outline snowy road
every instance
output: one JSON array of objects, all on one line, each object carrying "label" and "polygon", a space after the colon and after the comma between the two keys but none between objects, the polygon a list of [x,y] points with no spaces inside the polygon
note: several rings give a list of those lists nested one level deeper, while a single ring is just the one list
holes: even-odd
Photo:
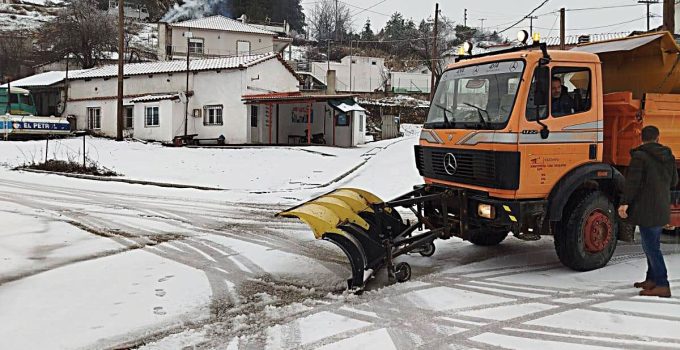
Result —
[{"label": "snowy road", "polygon": [[[4,185],[0,189],[0,219],[3,225],[0,237],[0,334],[4,347],[15,349],[87,348],[116,348],[173,349],[187,346],[208,349],[314,348],[333,349],[374,348],[378,349],[445,348],[579,349],[680,348],[680,299],[643,299],[629,286],[644,275],[644,256],[637,245],[620,245],[612,262],[602,270],[577,274],[560,266],[549,238],[534,243],[510,239],[495,248],[480,248],[458,240],[437,242],[437,252],[432,258],[404,257],[414,268],[411,282],[382,287],[380,281],[360,297],[342,292],[348,272],[343,255],[330,244],[316,241],[305,226],[295,221],[273,219],[273,214],[284,207],[280,204],[238,204],[225,192],[165,189],[138,185],[114,184],[0,170]],[[404,189],[412,177],[410,163],[399,165],[413,141],[391,144],[389,153],[376,149],[362,168],[337,184],[366,187],[384,196]],[[678,284],[679,246],[665,245],[673,283]],[[378,170],[382,176],[402,176],[391,184],[375,177]]]}]

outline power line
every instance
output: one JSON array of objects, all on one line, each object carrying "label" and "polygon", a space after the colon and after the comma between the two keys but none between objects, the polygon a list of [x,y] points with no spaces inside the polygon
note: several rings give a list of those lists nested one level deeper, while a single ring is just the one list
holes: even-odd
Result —
[{"label": "power line", "polygon": [[[624,5],[615,5],[595,7],[575,8],[568,8],[564,10],[567,12],[590,11],[595,10],[602,10],[620,8],[637,7],[643,5],[641,4],[628,4]],[[539,16],[544,16],[546,15],[559,13],[559,10],[555,10],[553,11],[536,15]]]},{"label": "power line", "polygon": [[[630,23],[641,20],[647,18],[646,16],[642,16],[644,17],[640,17],[622,22],[600,26],[584,28],[575,28],[567,29],[568,31],[585,30],[598,29],[612,27],[616,26]],[[535,28],[544,29],[551,29],[549,28],[541,27],[537,27]]]},{"label": "power line", "polygon": [[542,3],[535,8],[528,14],[516,22],[512,25],[498,32],[497,34],[500,34],[510,29],[511,29],[523,21],[528,17],[531,16],[538,10],[548,3],[551,0],[544,0]]}]

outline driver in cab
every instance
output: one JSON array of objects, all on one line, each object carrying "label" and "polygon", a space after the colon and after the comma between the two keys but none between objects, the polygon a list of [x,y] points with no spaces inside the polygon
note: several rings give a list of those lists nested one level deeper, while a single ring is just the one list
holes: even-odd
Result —
[{"label": "driver in cab", "polygon": [[551,111],[553,116],[562,116],[571,114],[575,113],[575,104],[573,100],[569,95],[566,87],[562,83],[562,79],[556,76],[552,77],[551,94],[552,98]]}]

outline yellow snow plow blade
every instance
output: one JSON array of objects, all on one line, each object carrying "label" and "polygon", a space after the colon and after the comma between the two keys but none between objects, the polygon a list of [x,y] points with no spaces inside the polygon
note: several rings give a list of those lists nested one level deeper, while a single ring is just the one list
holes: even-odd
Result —
[{"label": "yellow snow plow blade", "polygon": [[374,204],[383,203],[378,197],[365,191],[352,189],[339,189],[319,197],[295,207],[277,214],[281,217],[297,218],[308,224],[313,231],[316,238],[321,239],[325,233],[333,232],[338,233],[338,226],[350,223],[358,226],[365,230],[369,230],[370,224],[358,215],[363,212],[373,213],[373,209],[369,205]]}]

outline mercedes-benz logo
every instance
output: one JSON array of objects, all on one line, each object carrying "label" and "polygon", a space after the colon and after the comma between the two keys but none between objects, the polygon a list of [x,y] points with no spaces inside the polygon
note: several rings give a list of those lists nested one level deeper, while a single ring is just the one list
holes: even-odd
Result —
[{"label": "mercedes-benz logo", "polygon": [[451,153],[447,153],[444,158],[444,170],[445,170],[447,174],[453,176],[457,171],[458,166],[456,157]]}]

